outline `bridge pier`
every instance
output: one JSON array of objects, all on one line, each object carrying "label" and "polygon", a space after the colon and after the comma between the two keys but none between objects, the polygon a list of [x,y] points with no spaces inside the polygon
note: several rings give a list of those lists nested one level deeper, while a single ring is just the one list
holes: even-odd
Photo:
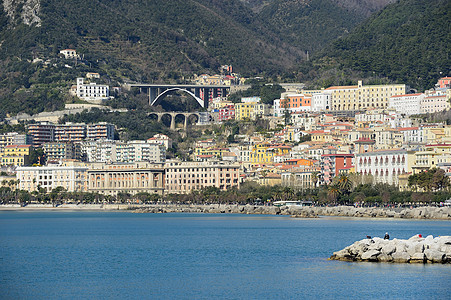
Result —
[{"label": "bridge pier", "polygon": [[176,122],[175,117],[177,116],[174,114],[170,114],[171,118],[170,128],[171,130],[175,130],[176,128],[175,124]]},{"label": "bridge pier", "polygon": [[184,125],[184,130],[186,130],[188,125],[188,119],[189,115],[188,117],[185,113],[184,115],[185,116]]}]

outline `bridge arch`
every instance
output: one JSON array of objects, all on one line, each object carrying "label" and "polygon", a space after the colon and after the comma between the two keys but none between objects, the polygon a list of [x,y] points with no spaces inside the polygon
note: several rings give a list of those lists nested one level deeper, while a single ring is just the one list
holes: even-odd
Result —
[{"label": "bridge arch", "polygon": [[161,93],[151,102],[151,106],[153,106],[168,94],[173,92],[175,91],[179,91],[184,92],[188,94],[194,98],[201,106],[203,109],[205,106],[205,104],[203,100],[197,96],[192,92],[186,89],[182,88],[171,88],[167,89]]}]

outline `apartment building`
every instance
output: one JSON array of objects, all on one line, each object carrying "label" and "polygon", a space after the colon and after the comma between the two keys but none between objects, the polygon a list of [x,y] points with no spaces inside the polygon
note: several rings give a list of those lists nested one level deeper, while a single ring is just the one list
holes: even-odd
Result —
[{"label": "apartment building", "polygon": [[255,102],[249,102],[247,103],[236,103],[235,106],[235,119],[238,120],[244,120],[246,119],[251,120],[255,120],[259,117],[265,116],[268,115],[270,110],[268,105]]},{"label": "apartment building", "polygon": [[421,104],[425,98],[425,94],[421,93],[417,93],[415,94],[411,94],[397,95],[390,97],[389,102],[389,108],[397,111],[398,113],[408,115],[421,114]]},{"label": "apartment building", "polygon": [[451,108],[450,104],[449,99],[446,95],[431,95],[423,98],[421,102],[421,107],[420,109],[421,113],[432,113],[439,112],[444,110],[448,110]]},{"label": "apartment building", "polygon": [[31,150],[31,145],[9,145],[5,146],[2,152],[0,152],[0,161],[2,166],[23,166],[29,164],[29,158]]},{"label": "apartment building", "polygon": [[70,142],[81,141],[85,139],[86,137],[86,124],[82,123],[72,123],[71,122],[64,124],[60,124],[54,125],[54,140],[58,142]]},{"label": "apartment building", "polygon": [[250,154],[250,162],[253,164],[270,164],[274,163],[274,158],[277,156],[282,156],[289,155],[292,147],[288,145],[280,144],[273,144],[263,143],[254,145]]},{"label": "apartment building", "polygon": [[312,99],[312,95],[296,94],[290,94],[286,93],[281,95],[281,99],[277,99],[273,101],[274,107],[274,116],[278,117],[284,115],[285,111],[287,111],[291,114],[292,113],[297,113],[302,112],[311,111]]},{"label": "apartment building", "polygon": [[451,158],[451,144],[428,144],[420,151],[414,152],[414,164],[412,165],[412,169],[414,174],[432,168],[439,167],[439,164],[443,164],[450,163],[449,158]]},{"label": "apartment building", "polygon": [[32,124],[28,125],[28,133],[32,138],[34,147],[38,147],[45,143],[56,141],[59,142],[76,142],[85,140],[86,138],[94,140],[102,139],[113,140],[114,138],[115,128],[113,124],[103,123],[103,122],[94,124],[74,123],[69,122],[65,124],[54,124],[46,122],[43,122],[38,124]]},{"label": "apartment building", "polygon": [[325,154],[321,155],[320,165],[321,167],[322,180],[324,184],[331,184],[334,177],[338,175],[341,172],[347,169],[353,168],[354,166],[353,164],[354,154],[334,153],[336,154]]},{"label": "apartment building", "polygon": [[87,167],[82,165],[48,165],[50,166],[32,167],[21,167],[17,168],[16,178],[19,180],[19,190],[36,191],[40,188],[44,189],[46,192],[50,192],[57,187],[62,187],[69,192],[87,192]]},{"label": "apartment building", "polygon": [[87,139],[98,140],[104,139],[109,140],[114,140],[115,128],[116,127],[112,124],[107,123],[103,122],[99,122],[101,123],[92,124],[88,124],[86,128],[86,137]]},{"label": "apartment building", "polygon": [[33,124],[29,124],[27,127],[28,134],[32,136],[33,138],[33,145],[34,147],[38,147],[45,143],[52,142],[55,140],[55,125],[47,122],[40,122],[42,123]]},{"label": "apartment building", "polygon": [[6,146],[13,145],[31,145],[33,140],[32,136],[27,134],[20,134],[16,132],[8,132],[10,133],[0,134],[0,153],[3,151]]},{"label": "apartment building", "polygon": [[198,190],[212,186],[224,191],[234,187],[240,188],[240,164],[221,161],[192,162],[169,161],[165,164],[166,176],[166,183],[165,185],[166,193],[172,194],[170,193],[184,194],[189,193],[194,190]]},{"label": "apartment building", "polygon": [[80,151],[76,151],[76,145],[79,147],[80,144],[75,144],[71,142],[52,142],[50,143],[46,143],[42,145],[43,151],[44,151],[47,162],[58,162],[69,159],[80,159],[82,158],[75,155],[80,153]]}]

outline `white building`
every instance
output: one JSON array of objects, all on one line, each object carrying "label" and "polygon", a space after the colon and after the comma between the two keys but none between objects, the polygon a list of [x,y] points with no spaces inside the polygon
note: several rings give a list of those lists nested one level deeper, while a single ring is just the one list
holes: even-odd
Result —
[{"label": "white building", "polygon": [[361,153],[355,154],[355,167],[356,173],[363,175],[372,175],[374,179],[374,183],[385,183],[393,185],[399,185],[399,175],[409,173],[413,164],[414,158],[413,152],[402,149],[395,149],[393,150],[385,150]]},{"label": "white building", "polygon": [[72,49],[63,49],[65,50],[60,50],[60,54],[65,55],[63,56],[67,59],[78,59],[81,57],[77,54],[76,50]]},{"label": "white building", "polygon": [[83,154],[87,162],[113,162],[117,160],[116,155],[116,141],[106,140],[99,140],[95,141],[84,141],[80,143],[81,147],[81,151]]},{"label": "white building", "polygon": [[127,143],[128,145],[127,150],[130,152],[128,153],[129,161],[127,162],[139,162],[143,161],[160,163],[165,161],[166,157],[166,149],[164,145],[147,143],[147,141],[131,141]]},{"label": "white building", "polygon": [[397,95],[390,97],[389,102],[389,108],[394,109],[401,114],[409,115],[420,114],[421,112],[421,104],[424,98],[425,98],[425,94],[421,93],[416,93],[418,94],[413,94]]},{"label": "white building", "polygon": [[109,98],[109,86],[105,85],[98,85],[95,83],[84,84],[84,79],[82,78],[77,78],[77,83],[76,94],[80,99],[88,101],[100,101],[105,100]]},{"label": "white building", "polygon": [[166,135],[162,134],[155,134],[153,137],[148,139],[147,142],[151,144],[160,144],[165,146],[166,150],[170,148],[172,148],[172,139]]},{"label": "white building", "polygon": [[331,92],[323,92],[321,93],[312,95],[311,110],[311,111],[316,112],[318,112],[328,110],[331,108]]},{"label": "white building", "polygon": [[43,188],[47,193],[58,187],[62,187],[69,192],[87,192],[87,173],[88,167],[84,166],[44,166],[40,167],[17,167],[16,179],[19,180],[19,190],[38,191],[38,188]]}]

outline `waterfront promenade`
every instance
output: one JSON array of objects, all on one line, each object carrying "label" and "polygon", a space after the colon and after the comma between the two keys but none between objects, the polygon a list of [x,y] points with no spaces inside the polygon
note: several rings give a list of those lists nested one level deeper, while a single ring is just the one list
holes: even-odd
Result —
[{"label": "waterfront promenade", "polygon": [[196,205],[192,204],[95,204],[63,204],[55,207],[50,204],[30,204],[24,207],[17,205],[1,205],[0,210],[16,210],[20,211],[49,210],[59,211],[66,210],[89,210],[98,211],[127,210],[137,213],[221,213],[244,214],[286,215],[302,218],[316,218],[322,216],[356,217],[369,218],[388,218],[411,219],[430,219],[451,220],[451,207],[434,207],[398,208],[364,207],[342,206],[321,207],[315,206],[285,206],[279,207],[273,206],[251,205],[215,204]]}]

